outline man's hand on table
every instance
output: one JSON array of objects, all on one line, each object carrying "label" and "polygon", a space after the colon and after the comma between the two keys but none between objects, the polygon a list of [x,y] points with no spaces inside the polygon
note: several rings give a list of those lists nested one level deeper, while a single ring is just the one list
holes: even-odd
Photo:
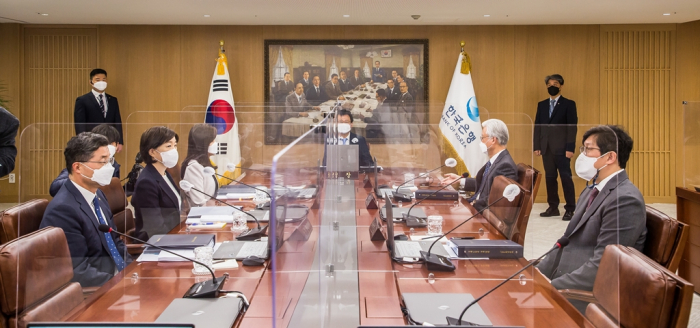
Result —
[{"label": "man's hand on table", "polygon": [[299,117],[307,117],[310,115],[306,112],[300,112],[299,115]]},{"label": "man's hand on table", "polygon": [[315,111],[320,111],[321,109],[321,107],[317,106],[312,107],[312,110]]},{"label": "man's hand on table", "polygon": [[461,178],[462,177],[458,175],[453,173],[448,173],[444,175],[444,179],[441,180],[441,185],[447,185],[452,184],[460,180]]}]

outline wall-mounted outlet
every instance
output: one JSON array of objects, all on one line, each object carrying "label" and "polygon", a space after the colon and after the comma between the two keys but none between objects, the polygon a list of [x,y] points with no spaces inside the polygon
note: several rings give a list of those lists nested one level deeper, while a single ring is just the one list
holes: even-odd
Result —
[{"label": "wall-mounted outlet", "polygon": [[9,179],[9,183],[14,184],[15,182],[15,175],[16,174],[12,173],[10,175],[9,173],[8,181]]}]

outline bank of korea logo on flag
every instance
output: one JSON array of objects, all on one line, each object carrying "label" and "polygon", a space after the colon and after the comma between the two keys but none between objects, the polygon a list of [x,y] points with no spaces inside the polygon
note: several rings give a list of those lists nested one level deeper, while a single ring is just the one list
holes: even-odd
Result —
[{"label": "bank of korea logo on flag", "polygon": [[474,122],[479,122],[480,118],[479,117],[479,110],[477,104],[476,98],[475,97],[471,97],[467,102],[466,107],[467,113],[469,118]]}]

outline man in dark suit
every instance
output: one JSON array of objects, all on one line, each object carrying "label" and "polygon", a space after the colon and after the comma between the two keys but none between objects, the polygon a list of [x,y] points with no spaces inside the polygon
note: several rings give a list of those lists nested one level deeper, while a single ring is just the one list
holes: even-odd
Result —
[{"label": "man in dark suit", "polygon": [[[517,167],[508,151],[506,147],[509,137],[507,126],[503,121],[496,119],[490,119],[482,122],[481,145],[482,151],[488,154],[489,160],[478,172],[475,178],[465,177],[459,180],[461,187],[466,191],[471,191],[475,192],[473,196],[468,199],[479,212],[488,205],[488,198],[493,180],[497,176],[501,175],[517,181]],[[458,175],[450,173],[445,175],[444,183],[451,183],[460,178]]]},{"label": "man in dark suit", "polygon": [[11,113],[0,106],[0,178],[9,175],[14,170],[17,153],[17,149],[15,145],[15,140],[20,123],[18,119]]},{"label": "man in dark suit", "polygon": [[383,68],[380,68],[380,63],[379,61],[375,61],[375,67],[373,68],[372,75],[372,80],[375,82],[379,83],[383,83],[385,80],[385,72]]},{"label": "man in dark suit", "polygon": [[[584,134],[580,157],[575,172],[582,178],[594,182],[581,193],[572,218],[564,234],[569,240],[569,245],[549,255],[537,265],[538,269],[551,280],[552,285],[558,289],[592,290],[602,256],[606,246],[612,244],[619,244],[643,251],[647,233],[646,224],[646,211],[644,199],[640,191],[629,179],[625,169],[633,147],[633,139],[619,126],[599,126],[590,129]],[[570,300],[581,312],[585,310],[587,303],[579,301]]]},{"label": "man in dark suit", "polygon": [[387,99],[387,103],[394,103],[398,100],[401,95],[398,85],[397,86],[391,78],[387,82],[386,95]]},{"label": "man in dark suit", "polygon": [[397,79],[398,79],[398,74],[396,70],[392,70],[391,75],[392,73],[392,77],[391,80],[393,80],[394,84],[397,85],[399,84],[397,83],[399,83]]},{"label": "man in dark suit", "polygon": [[302,79],[299,80],[298,83],[302,83],[303,86],[306,91],[309,87],[310,87],[312,82],[310,78],[309,73],[308,71],[305,71],[304,70]]},{"label": "man in dark suit", "polygon": [[307,117],[308,115],[307,111],[314,109],[319,110],[320,108],[312,106],[306,99],[304,92],[303,84],[301,82],[296,85],[295,92],[287,96],[285,103],[285,111],[288,118],[295,117]]},{"label": "man in dark suit", "polygon": [[76,99],[74,111],[74,121],[76,134],[90,131],[96,126],[100,124],[108,124],[113,126],[119,131],[120,137],[118,151],[121,151],[121,146],[123,143],[122,121],[117,98],[110,95],[104,92],[107,86],[107,74],[105,70],[97,68],[92,70],[90,74],[90,83],[92,87],[91,92],[81,96]]},{"label": "man in dark suit", "polygon": [[289,74],[288,72],[284,74],[284,78],[283,80],[278,82],[276,92],[276,99],[280,102],[285,100],[287,95],[289,95],[294,89],[294,83],[291,79],[290,72]]},{"label": "man in dark suit", "polygon": [[317,106],[322,103],[329,99],[325,92],[325,89],[320,86],[320,76],[314,76],[312,80],[312,86],[308,89],[306,89],[306,98],[309,103],[315,106]]},{"label": "man in dark suit", "polygon": [[345,71],[341,71],[340,74],[340,78],[338,83],[342,92],[346,92],[353,89],[355,87],[351,84],[350,80],[347,79],[347,75]]},{"label": "man in dark suit", "polygon": [[112,176],[112,168],[109,162],[108,140],[103,136],[88,132],[84,132],[71,138],[64,151],[65,159],[70,181],[64,184],[48,206],[44,214],[40,227],[54,226],[62,229],[65,233],[71,255],[74,273],[72,280],[80,283],[83,287],[100,286],[105,283],[132,261],[124,244],[116,234],[99,232],[98,228],[100,224],[106,224],[116,230],[108,202],[99,187],[110,183]]},{"label": "man in dark suit", "polygon": [[364,77],[360,74],[360,70],[359,69],[355,69],[354,71],[354,75],[349,79],[351,84],[353,85],[353,88],[363,84],[365,83],[365,81]]},{"label": "man in dark suit", "polygon": [[545,77],[545,80],[550,97],[538,103],[534,129],[533,148],[536,156],[542,156],[546,182],[548,209],[539,215],[543,217],[560,216],[559,207],[560,202],[558,190],[557,170],[561,178],[565,201],[565,213],[561,220],[568,221],[573,217],[575,208],[575,193],[570,164],[574,151],[578,120],[575,102],[561,96],[564,81],[561,75],[556,74]]},{"label": "man in dark suit", "polygon": [[[359,149],[359,166],[372,166],[374,163],[371,156],[368,145],[364,137],[351,132],[353,120],[351,112],[347,110],[343,109],[338,111],[338,138],[336,144],[339,145],[358,145]],[[326,152],[324,148],[324,154],[323,165],[326,166]]]},{"label": "man in dark suit", "polygon": [[325,90],[326,94],[329,98],[334,100],[337,99],[344,100],[344,97],[342,97],[342,91],[340,88],[339,83],[338,74],[333,74],[331,75],[331,79],[325,86]]}]

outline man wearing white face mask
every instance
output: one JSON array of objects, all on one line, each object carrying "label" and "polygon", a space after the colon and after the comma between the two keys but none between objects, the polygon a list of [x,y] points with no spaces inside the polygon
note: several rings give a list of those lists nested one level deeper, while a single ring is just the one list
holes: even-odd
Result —
[{"label": "man wearing white face mask", "polygon": [[82,132],[90,131],[99,124],[107,124],[116,128],[120,136],[117,148],[117,152],[121,151],[121,146],[123,142],[122,122],[117,98],[105,93],[107,86],[107,74],[105,70],[97,68],[92,70],[90,74],[90,83],[92,90],[86,94],[77,98],[75,103],[74,118],[76,135]]},{"label": "man wearing white face mask", "polygon": [[[337,118],[338,139],[327,143],[334,143],[338,145],[358,145],[359,149],[359,166],[372,166],[373,164],[372,155],[370,154],[369,147],[364,137],[351,132],[352,124],[354,120],[350,111],[343,109],[338,111]],[[326,155],[324,149],[324,154],[323,165],[326,166]]]},{"label": "man wearing white face mask", "polygon": [[140,140],[140,155],[147,165],[141,172],[134,188],[132,203],[134,209],[135,228],[134,237],[145,240],[156,234],[166,234],[180,222],[180,211],[182,200],[178,187],[167,169],[173,168],[178,164],[179,156],[177,149],[178,136],[172,129],[162,126],[150,128],[143,133]]},{"label": "man wearing white face mask", "polygon": [[[492,182],[495,177],[501,175],[517,181],[517,168],[511,156],[506,148],[509,137],[507,126],[503,121],[496,119],[490,119],[482,122],[482,130],[480,146],[481,150],[488,155],[489,160],[478,172],[475,178],[464,176],[460,181],[460,187],[466,191],[470,191],[475,192],[473,196],[468,199],[473,205],[479,211],[488,205],[488,198]],[[443,184],[450,183],[460,178],[457,174],[450,173],[445,175],[445,179],[441,180]]]},{"label": "man wearing white face mask", "polygon": [[[115,161],[114,156],[119,146],[120,133],[113,127],[105,124],[102,124],[95,127],[91,132],[100,135],[105,136],[109,142],[108,147],[110,155],[110,161],[114,169],[113,177],[120,178],[120,164]],[[69,175],[68,170],[64,168],[57,177],[51,184],[49,192],[52,197],[56,195],[65,182],[69,181]]]},{"label": "man wearing white face mask", "polygon": [[98,228],[100,224],[106,224],[116,230],[108,201],[98,187],[108,185],[114,172],[109,160],[108,140],[104,137],[90,132],[86,132],[73,137],[68,143],[64,152],[69,178],[49,204],[42,219],[41,228],[52,226],[63,229],[68,243],[74,271],[73,280],[80,283],[83,287],[94,286],[101,286],[132,261],[123,242],[115,234],[99,232]]},{"label": "man wearing white face mask", "polygon": [[[564,234],[570,241],[568,246],[549,255],[537,266],[542,273],[552,280],[552,285],[558,289],[592,290],[599,264],[606,246],[612,244],[619,244],[643,251],[646,235],[646,211],[643,196],[636,186],[629,180],[625,168],[633,147],[633,139],[619,126],[599,126],[588,130],[583,137],[583,145],[575,166],[577,175],[585,180],[591,180],[593,185],[586,187],[579,197],[574,214]],[[570,300],[581,312],[585,310],[587,303]]]}]

